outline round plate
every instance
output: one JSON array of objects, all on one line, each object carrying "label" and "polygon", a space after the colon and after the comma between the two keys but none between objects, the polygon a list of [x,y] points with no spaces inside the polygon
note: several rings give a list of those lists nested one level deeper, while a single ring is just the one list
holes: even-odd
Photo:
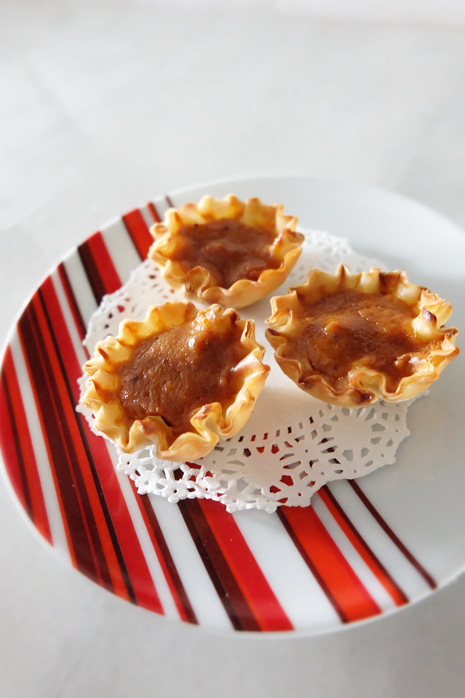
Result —
[{"label": "round plate", "polygon": [[206,192],[220,197],[232,192],[241,197],[258,196],[268,203],[283,202],[286,213],[298,216],[302,227],[320,229],[348,239],[355,252],[382,260],[390,269],[406,268],[411,281],[429,287],[454,305],[453,325],[464,325],[465,237],[457,226],[425,207],[392,193],[351,182],[291,177],[264,177],[212,183],[162,197],[111,222],[72,251],[37,289],[11,333],[2,363],[0,393],[0,438],[6,475],[19,503],[37,531],[64,560],[99,585],[122,598],[170,618],[223,631],[253,631],[315,634],[334,630],[388,613],[426,596],[458,575],[465,564],[465,470],[461,464],[465,444],[460,390],[465,383],[463,361],[459,355],[424,399],[418,400],[409,411],[410,437],[399,447],[396,463],[358,480],[337,482],[323,488],[306,508],[282,507],[276,515],[252,510],[230,515],[220,503],[204,500],[185,500],[176,506],[157,496],[138,496],[130,479],[116,472],[113,446],[90,432],[84,419],[75,410],[81,365],[87,359],[82,343],[88,321],[104,294],[115,291],[146,255],[151,239],[148,226],[164,214],[167,207],[198,199]]}]

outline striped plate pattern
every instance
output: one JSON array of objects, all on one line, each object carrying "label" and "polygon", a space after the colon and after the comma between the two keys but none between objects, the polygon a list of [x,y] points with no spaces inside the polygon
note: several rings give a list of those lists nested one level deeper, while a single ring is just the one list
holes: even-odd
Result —
[{"label": "striped plate pattern", "polygon": [[434,579],[401,540],[400,535],[368,499],[358,481],[343,481],[323,488],[314,498],[312,508],[282,508],[275,515],[251,510],[230,515],[220,503],[204,500],[184,500],[176,506],[154,495],[138,495],[131,480],[115,471],[116,455],[106,441],[91,433],[84,418],[75,409],[79,395],[77,381],[87,356],[82,344],[89,318],[105,294],[116,291],[145,256],[152,240],[148,227],[160,218],[171,202],[167,197],[131,212],[98,231],[64,259],[36,291],[14,329],[2,362],[0,392],[0,441],[6,473],[19,502],[36,529],[61,557],[97,584],[129,602],[174,619],[220,630],[321,633],[388,612],[423,596],[437,586]]}]

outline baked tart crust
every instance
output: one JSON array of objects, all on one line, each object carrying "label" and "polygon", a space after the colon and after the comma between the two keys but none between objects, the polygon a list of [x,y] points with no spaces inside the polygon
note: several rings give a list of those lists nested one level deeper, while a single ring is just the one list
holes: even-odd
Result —
[{"label": "baked tart crust", "polygon": [[[262,361],[265,350],[255,339],[254,320],[241,320],[234,309],[225,310],[218,305],[199,310],[191,303],[176,301],[149,308],[146,319],[140,322],[126,320],[121,323],[118,336],[110,336],[97,344],[93,357],[83,367],[88,377],[82,402],[93,411],[95,428],[111,440],[125,453],[133,453],[149,445],[156,445],[158,458],[181,462],[200,458],[212,450],[219,440],[234,436],[244,425],[251,414],[270,369]],[[221,401],[208,399],[211,394],[220,395]],[[217,364],[218,378],[211,377]],[[162,415],[166,409],[170,419]]]},{"label": "baked tart crust", "polygon": [[297,218],[284,215],[282,204],[271,206],[263,204],[258,198],[252,198],[242,203],[236,196],[230,195],[220,200],[205,195],[198,204],[188,203],[177,209],[172,208],[167,211],[163,222],[155,224],[150,230],[155,240],[148,254],[161,268],[164,277],[171,287],[181,292],[188,298],[197,299],[209,304],[218,303],[224,306],[237,308],[249,305],[271,293],[285,281],[295,264],[301,252],[304,236],[296,231]]},{"label": "baked tart crust", "polygon": [[271,305],[273,314],[267,321],[266,337],[275,350],[275,358],[284,373],[302,389],[317,398],[331,404],[353,407],[370,404],[380,398],[393,402],[412,398],[428,388],[460,350],[455,345],[458,329],[443,327],[452,312],[451,305],[429,290],[409,282],[406,271],[383,273],[378,269],[352,274],[347,266],[340,265],[334,275],[313,268],[303,284],[289,290],[289,295],[271,298]]}]

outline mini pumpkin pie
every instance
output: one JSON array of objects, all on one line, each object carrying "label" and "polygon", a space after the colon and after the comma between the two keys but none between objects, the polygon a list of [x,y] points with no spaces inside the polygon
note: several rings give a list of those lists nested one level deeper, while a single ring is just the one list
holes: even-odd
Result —
[{"label": "mini pumpkin pie", "polygon": [[253,320],[241,320],[235,310],[224,310],[218,305],[199,310],[191,303],[177,301],[151,307],[143,322],[123,320],[117,337],[110,336],[97,344],[93,358],[83,366],[88,378],[82,402],[93,411],[96,429],[109,438],[125,453],[132,453],[155,443],[159,458],[175,461],[194,460],[207,454],[221,438],[228,438],[236,434],[248,419],[269,372],[269,367],[263,364],[264,348],[255,341]]},{"label": "mini pumpkin pie", "polygon": [[333,276],[315,268],[310,271],[305,283],[290,290],[290,295],[272,298],[271,303],[273,314],[268,320],[267,338],[275,350],[275,358],[282,369],[301,389],[328,403],[351,407],[369,404],[380,398],[389,401],[399,401],[413,397],[430,386],[460,349],[454,346],[458,329],[443,327],[452,312],[452,306],[424,287],[410,283],[404,270],[384,273],[377,269],[355,274],[342,264]]},{"label": "mini pumpkin pie", "polygon": [[207,195],[197,204],[191,203],[167,211],[163,223],[156,224],[150,229],[155,239],[148,255],[161,267],[164,278],[174,289],[179,290],[188,298],[195,298],[207,303],[219,303],[226,307],[238,308],[251,304],[272,292],[285,281],[300,255],[304,236],[296,231],[297,219],[283,214],[283,205],[265,205],[257,198],[251,198],[244,203],[234,196],[230,195],[221,201]]}]

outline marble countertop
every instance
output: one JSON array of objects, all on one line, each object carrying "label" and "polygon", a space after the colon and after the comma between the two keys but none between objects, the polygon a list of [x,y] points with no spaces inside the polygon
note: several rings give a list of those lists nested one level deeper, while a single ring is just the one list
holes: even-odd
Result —
[{"label": "marble countertop", "polygon": [[[3,302],[0,307],[2,342],[23,303],[54,263],[107,220],[162,193],[198,182],[254,174],[293,174],[348,178],[391,189],[429,205],[465,227],[465,28],[455,27],[326,21],[269,10],[165,10],[143,2],[35,2],[4,0],[0,27],[0,282]],[[0,479],[0,622],[0,693],[5,696],[37,697],[110,696],[266,696],[270,695],[367,697],[462,696],[465,679],[463,652],[465,637],[464,577],[422,602],[382,620],[326,636],[294,639],[223,637],[171,622],[113,598],[56,560],[25,524],[4,483]]]}]

